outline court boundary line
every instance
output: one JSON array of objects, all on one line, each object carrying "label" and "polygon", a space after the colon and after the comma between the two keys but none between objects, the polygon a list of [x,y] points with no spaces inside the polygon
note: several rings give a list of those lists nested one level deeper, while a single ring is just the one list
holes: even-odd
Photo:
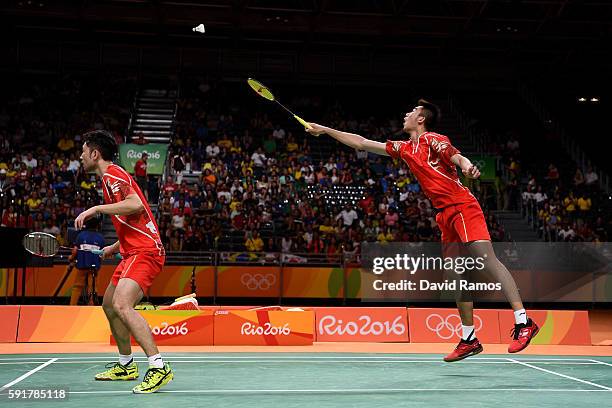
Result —
[{"label": "court boundary line", "polygon": [[[281,360],[267,359],[256,360],[252,359],[246,360],[206,360],[202,359],[184,360],[173,360],[171,357],[164,360],[173,364],[198,363],[247,364],[252,363],[297,363],[320,364],[336,364],[340,363],[367,364],[404,364],[409,363],[416,364],[420,363],[448,365],[449,363],[445,362],[441,359],[435,360],[357,360],[303,360],[291,360],[285,359]],[[572,366],[581,365],[602,365],[598,362],[552,362],[544,361],[520,360],[526,363],[546,365],[568,365]],[[106,360],[75,360],[63,361],[57,360],[54,364],[101,364]],[[471,360],[462,362],[462,364],[516,364],[511,361],[479,361]],[[16,361],[4,362],[0,361],[0,365],[38,364],[44,361]],[[145,363],[149,360],[142,358],[134,358],[135,363]]]},{"label": "court boundary line", "polygon": [[58,358],[51,358],[51,359],[44,363],[38,366],[24,374],[12,381],[6,384],[0,388],[0,392],[5,390],[20,382],[26,378],[43,369],[58,360]]},{"label": "court boundary line", "polygon": [[612,388],[581,379],[564,374],[560,373],[540,367],[535,366],[528,363],[525,363],[519,360],[512,359],[511,357],[507,359],[514,362],[517,364],[531,368],[537,370],[544,372],[575,381],[586,384],[596,387],[604,389],[608,391],[612,391]]},{"label": "court boundary line", "polygon": [[612,368],[612,364],[605,362],[593,359],[591,359],[589,360],[598,364],[609,366],[611,366]]},{"label": "court boundary line", "polygon": [[[379,393],[425,392],[531,392],[611,392],[612,390],[594,389],[576,389],[554,388],[472,388],[468,389],[462,388],[360,388],[356,389],[348,388],[340,388],[336,389],[226,389],[174,390],[163,390],[156,392],[162,394],[238,394],[283,394],[291,393],[296,394],[317,393],[321,394],[340,393],[348,394]],[[122,394],[127,393],[132,394],[132,390],[102,390],[80,391],[68,391],[69,394],[81,395],[94,394]]]},{"label": "court boundary line", "polygon": [[[199,359],[206,360],[231,359],[244,360],[253,359],[296,360],[336,360],[361,359],[400,360],[409,359],[423,361],[441,361],[440,357],[423,357],[407,355],[403,356],[389,356],[385,355],[357,356],[297,356],[273,355],[268,357],[261,354],[257,356],[224,356],[196,355],[192,356],[188,355],[173,355],[170,353],[162,353],[165,359]],[[38,360],[45,360],[51,358],[56,358],[59,360],[106,360],[110,358],[117,358],[117,354],[109,353],[111,355],[105,356],[99,356],[98,353],[94,355],[90,355],[63,357],[54,355],[44,355],[37,357],[26,357],[0,358],[0,361],[15,361]],[[553,361],[597,361],[590,358],[529,358],[527,356],[515,360],[520,361],[544,362]],[[485,361],[498,360],[508,360],[508,357],[472,357],[469,361],[481,360]],[[146,359],[146,355],[143,354],[134,356],[135,359]]]}]

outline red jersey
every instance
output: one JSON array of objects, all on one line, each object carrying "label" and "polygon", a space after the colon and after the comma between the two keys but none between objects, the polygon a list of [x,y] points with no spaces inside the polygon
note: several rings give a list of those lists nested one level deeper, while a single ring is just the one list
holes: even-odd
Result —
[{"label": "red jersey", "polygon": [[160,238],[157,225],[152,214],[149,206],[139,187],[130,175],[122,168],[114,164],[110,164],[102,177],[104,201],[107,204],[115,203],[123,200],[130,194],[137,194],[140,198],[144,206],[144,211],[126,216],[112,215],[111,218],[117,233],[120,244],[120,252],[125,258],[134,254],[144,252],[155,253],[159,255],[165,255],[165,251]]},{"label": "red jersey", "polygon": [[450,142],[447,136],[431,132],[426,132],[418,137],[418,141],[386,141],[386,152],[393,158],[400,158],[407,164],[419,183],[426,196],[430,199],[434,207],[440,209],[455,204],[465,203],[476,200],[467,187],[463,186],[458,177],[456,167],[450,160],[453,155],[460,153]]},{"label": "red jersey", "polygon": [[140,177],[146,177],[147,175],[147,164],[141,159],[139,159],[135,164],[134,172],[135,176]]}]

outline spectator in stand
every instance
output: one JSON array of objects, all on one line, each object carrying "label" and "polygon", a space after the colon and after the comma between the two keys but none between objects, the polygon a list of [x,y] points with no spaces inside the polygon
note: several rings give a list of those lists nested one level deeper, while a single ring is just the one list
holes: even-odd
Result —
[{"label": "spectator in stand", "polygon": [[507,150],[513,154],[519,154],[520,146],[519,142],[517,139],[515,134],[511,134],[507,142],[506,146]]},{"label": "spectator in stand", "polygon": [[177,229],[176,229],[172,231],[170,241],[169,240],[170,251],[182,251],[183,249],[183,238],[179,230]]},{"label": "spectator in stand", "polygon": [[74,140],[65,135],[63,135],[60,139],[57,144],[57,148],[61,151],[64,152],[68,152],[74,149],[75,145]]},{"label": "spectator in stand", "polygon": [[324,253],[325,249],[325,245],[323,241],[319,236],[319,232],[315,231],[314,230],[311,241],[309,242],[307,246],[307,250],[309,253],[316,254],[320,254]]},{"label": "spectator in stand", "polygon": [[395,227],[399,220],[399,216],[397,212],[394,208],[390,208],[386,215],[385,214],[384,222],[385,220],[385,225],[389,227]]},{"label": "spectator in stand", "polygon": [[591,189],[596,186],[597,183],[599,178],[597,174],[593,169],[592,166],[589,166],[585,175],[585,185]]},{"label": "spectator in stand", "polygon": [[575,188],[577,192],[581,192],[585,182],[585,179],[581,169],[576,167],[576,171],[573,178],[573,183]]},{"label": "spectator in stand", "polygon": [[163,188],[164,195],[169,197],[170,196],[174,195],[174,194],[178,189],[178,185],[174,181],[172,176],[168,176],[164,185]]},{"label": "spectator in stand", "polygon": [[264,168],[267,158],[263,152],[261,148],[257,148],[257,150],[252,154],[251,159],[253,162],[253,169],[255,177],[259,178],[263,173],[264,172]]},{"label": "spectator in stand", "polygon": [[376,238],[379,243],[383,243],[392,242],[394,241],[394,236],[389,228],[390,227],[384,226]]},{"label": "spectator in stand", "polygon": [[262,252],[264,248],[264,244],[263,240],[259,236],[258,230],[254,230],[249,234],[248,232],[245,237],[245,246],[248,252]]},{"label": "spectator in stand", "polygon": [[133,143],[139,145],[144,145],[149,143],[145,136],[143,132],[141,132],[137,135],[139,136],[133,140]]},{"label": "spectator in stand", "polygon": [[184,210],[183,208],[179,208],[178,212],[172,216],[172,226],[174,230],[177,230],[182,233],[185,227],[185,219]]},{"label": "spectator in stand", "polygon": [[573,241],[575,238],[576,234],[573,228],[571,227],[570,227],[569,223],[566,223],[563,228],[558,233],[558,240],[561,241]]},{"label": "spectator in stand", "polygon": [[557,239],[562,219],[561,218],[556,208],[552,208],[548,217],[546,221],[546,232],[547,230],[549,240],[554,241]]},{"label": "spectator in stand", "polygon": [[534,195],[534,199],[539,209],[541,207],[548,198],[547,194],[544,192],[542,186],[538,186],[537,191]]},{"label": "spectator in stand", "polygon": [[283,130],[279,124],[277,124],[273,132],[272,133],[272,137],[278,141],[279,143],[283,141],[285,137],[286,133],[284,129]]},{"label": "spectator in stand", "polygon": [[559,172],[557,168],[554,164],[550,163],[548,167],[548,172],[545,178],[549,183],[554,184],[558,183],[560,176]]},{"label": "spectator in stand", "polygon": [[586,192],[583,192],[577,202],[581,217],[585,218],[586,219],[590,218],[590,212],[592,204],[592,200],[588,197]]},{"label": "spectator in stand", "polygon": [[213,141],[206,147],[206,156],[208,159],[215,158],[220,154],[220,147],[215,143],[217,142]]},{"label": "spectator in stand", "polygon": [[352,207],[350,204],[346,204],[343,210],[337,215],[335,219],[337,220],[341,218],[342,218],[343,224],[346,227],[351,227],[355,221],[359,219],[359,217],[357,213]]},{"label": "spectator in stand", "polygon": [[148,154],[145,152],[143,152],[140,159],[136,161],[134,168],[134,173],[136,180],[137,184],[145,196],[148,201],[148,185],[147,166]]}]

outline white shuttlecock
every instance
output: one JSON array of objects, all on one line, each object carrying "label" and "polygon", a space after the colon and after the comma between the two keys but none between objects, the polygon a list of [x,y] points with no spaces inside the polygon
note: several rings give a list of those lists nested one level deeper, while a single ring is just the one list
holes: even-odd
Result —
[{"label": "white shuttlecock", "polygon": [[201,24],[191,30],[195,31],[193,32],[205,33],[205,29],[204,24]]}]

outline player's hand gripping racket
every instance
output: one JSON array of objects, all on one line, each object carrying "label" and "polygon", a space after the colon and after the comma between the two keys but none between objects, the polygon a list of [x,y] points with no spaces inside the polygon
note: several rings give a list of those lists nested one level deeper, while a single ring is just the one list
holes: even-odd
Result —
[{"label": "player's hand gripping racket", "polygon": [[277,103],[280,106],[289,113],[301,124],[308,129],[312,129],[312,127],[304,120],[282,104],[276,99],[270,89],[264,85],[260,82],[252,78],[248,78],[247,82],[254,91],[259,95],[264,98]]},{"label": "player's hand gripping racket", "polygon": [[[60,245],[56,237],[50,234],[42,232],[32,232],[24,236],[22,243],[26,250],[34,255],[42,257],[54,257],[60,249],[72,250],[72,248]],[[103,256],[103,250],[95,250],[93,249],[88,251],[100,256]],[[121,260],[121,255],[116,253],[115,257]]]}]

